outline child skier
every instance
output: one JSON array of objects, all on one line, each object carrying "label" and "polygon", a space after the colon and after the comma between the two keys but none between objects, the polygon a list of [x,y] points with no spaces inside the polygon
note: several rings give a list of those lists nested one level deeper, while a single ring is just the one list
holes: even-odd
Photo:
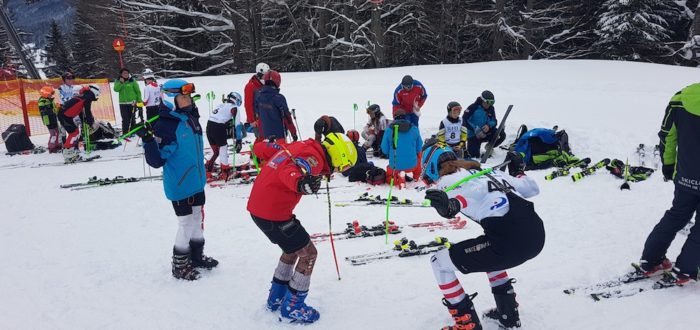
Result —
[{"label": "child skier", "polygon": [[59,112],[58,117],[62,126],[68,134],[63,145],[63,154],[65,163],[72,163],[80,160],[78,148],[78,137],[81,131],[74,122],[74,117],[79,117],[81,122],[86,124],[93,130],[98,129],[91,111],[91,105],[100,95],[100,89],[95,85],[89,85],[82,88],[79,95],[73,97],[64,103]]},{"label": "child skier", "polygon": [[438,141],[444,145],[448,145],[457,154],[459,158],[464,158],[464,150],[467,140],[468,132],[467,125],[460,116],[462,111],[461,105],[457,101],[448,102],[447,109],[448,116],[440,122],[438,134]]},{"label": "child skier", "polygon": [[213,155],[206,163],[207,178],[211,178],[217,156],[219,158],[220,166],[220,171],[218,179],[227,181],[232,172],[232,168],[235,164],[229,165],[228,148],[227,141],[229,137],[227,131],[231,124],[232,120],[236,123],[233,125],[235,144],[235,153],[240,152],[242,147],[242,130],[238,108],[242,103],[242,98],[240,94],[236,92],[231,92],[226,97],[223,103],[214,108],[207,123],[206,130],[207,139],[212,149]]},{"label": "child skier", "polygon": [[172,266],[172,276],[178,279],[197,280],[201,275],[195,268],[211,269],[218,265],[218,261],[203,254],[205,240],[203,235],[205,194],[204,189],[206,181],[204,165],[202,129],[198,120],[199,116],[197,108],[190,94],[194,92],[194,85],[180,79],[172,79],[163,84],[165,95],[160,107],[159,120],[152,126],[148,123],[136,133],[142,140],[147,163],[154,168],[163,167],[163,184],[166,198],[171,201],[179,224],[173,249]]},{"label": "child skier", "polygon": [[[316,322],[320,316],[318,311],[305,303],[310,285],[310,278],[317,256],[317,252],[306,230],[292,212],[303,195],[316,194],[320,187],[322,175],[329,177],[332,172],[343,172],[353,166],[357,159],[354,146],[341,133],[330,133],[322,143],[312,139],[283,145],[268,143],[269,148],[261,151],[275,154],[264,156],[269,160],[258,176],[252,188],[247,208],[254,222],[273,244],[277,244],[283,252],[275,270],[267,302],[267,308],[271,311],[276,311],[281,308],[281,321],[304,323]],[[274,207],[269,203],[275,201]]]},{"label": "child skier", "polygon": [[373,157],[382,157],[383,155],[381,151],[381,144],[384,133],[389,124],[389,120],[384,115],[381,111],[380,106],[376,104],[372,104],[366,109],[369,119],[362,132],[362,136],[365,141],[362,147],[366,149],[373,148]]},{"label": "child skier", "polygon": [[157,83],[153,71],[149,69],[145,69],[143,73],[144,84],[145,84],[143,96],[143,103],[146,109],[146,114],[147,120],[157,115],[161,98],[161,92],[160,88]]},{"label": "child skier", "polygon": [[386,172],[387,183],[390,183],[392,175],[394,178],[394,184],[401,188],[405,183],[405,178],[399,174],[403,171],[411,171],[413,174],[413,179],[416,180],[420,178],[421,167],[419,162],[422,145],[422,140],[418,128],[408,121],[403,110],[399,109],[395,113],[395,119],[389,126],[382,139],[381,148],[384,154],[388,155],[389,161]]},{"label": "child skier", "polygon": [[48,144],[48,149],[49,153],[58,153],[61,149],[61,145],[59,141],[59,133],[57,117],[57,108],[54,101],[55,90],[50,86],[45,86],[40,89],[40,94],[41,96],[38,101],[38,105],[43,122],[47,127],[50,134]]},{"label": "child skier", "polygon": [[507,328],[521,327],[514,291],[506,270],[517,266],[538,255],[544,246],[545,231],[542,221],[535,212],[532,203],[524,199],[538,194],[539,190],[534,180],[525,176],[523,170],[525,165],[518,153],[510,152],[507,157],[511,160],[508,166],[509,175],[498,170],[469,180],[447,193],[443,189],[480,170],[478,162],[458,160],[452,149],[435,145],[425,150],[423,159],[425,180],[436,181],[438,189],[429,189],[425,196],[442,217],[451,218],[461,212],[482,226],[484,230],[484,235],[453,244],[447,249],[440,251],[430,259],[435,277],[444,296],[443,302],[454,319],[455,325],[442,328],[451,330],[466,329],[482,329],[479,319],[471,300],[475,295],[466,295],[456,275],[456,270],[463,273],[486,272],[497,307],[486,312],[482,317],[499,321],[501,326]]}]

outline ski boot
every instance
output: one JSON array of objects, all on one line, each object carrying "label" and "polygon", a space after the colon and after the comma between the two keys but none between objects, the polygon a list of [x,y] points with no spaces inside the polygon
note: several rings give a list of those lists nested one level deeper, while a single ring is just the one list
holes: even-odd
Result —
[{"label": "ski boot", "polygon": [[442,327],[442,330],[483,330],[477,314],[472,303],[472,299],[477,296],[477,292],[472,295],[467,295],[462,301],[457,304],[453,305],[443,298],[442,303],[447,307],[450,314],[455,321],[454,325]]},{"label": "ski boot", "polygon": [[681,273],[677,268],[673,267],[671,271],[665,271],[662,278],[653,285],[653,289],[659,289],[672,287],[677,286],[682,286],[687,283],[693,279],[687,274]]},{"label": "ski boot", "polygon": [[78,150],[73,148],[69,148],[67,149],[63,149],[64,163],[69,164],[69,163],[73,163],[78,161],[81,160],[81,157]]},{"label": "ski boot", "polygon": [[227,182],[231,176],[233,172],[232,167],[229,165],[221,164],[220,167],[220,172],[218,178],[220,180],[224,180],[222,181]]},{"label": "ski boot", "polygon": [[276,312],[281,306],[286,295],[289,290],[288,281],[283,281],[273,278],[267,301],[267,309],[272,312]]},{"label": "ski boot", "polygon": [[492,288],[492,292],[496,302],[496,308],[493,308],[487,311],[483,314],[484,319],[490,319],[499,322],[502,328],[509,329],[519,328],[521,326],[518,309],[518,304],[515,299],[516,295],[511,284],[515,282],[514,278],[503,284]]},{"label": "ski boot", "polygon": [[628,283],[633,282],[655,276],[660,275],[667,271],[670,271],[673,267],[672,262],[665,257],[660,264],[653,266],[649,265],[647,261],[641,259],[640,264],[632,263],[633,270],[624,276],[623,282]]},{"label": "ski boot", "polygon": [[305,304],[305,300],[308,294],[308,291],[303,291],[305,292],[288,290],[281,305],[281,317],[278,319],[282,322],[295,323],[312,323],[316,321],[321,317],[318,311],[312,307]]},{"label": "ski boot", "polygon": [[211,257],[204,255],[203,252],[204,240],[200,241],[190,240],[189,244],[191,251],[191,261],[192,265],[196,268],[204,268],[209,270],[216,267],[219,262],[215,259]]},{"label": "ski boot", "polygon": [[196,280],[200,278],[200,274],[192,265],[190,258],[190,253],[179,253],[174,248],[173,252],[172,267],[172,274],[174,278],[181,279],[191,281]]}]

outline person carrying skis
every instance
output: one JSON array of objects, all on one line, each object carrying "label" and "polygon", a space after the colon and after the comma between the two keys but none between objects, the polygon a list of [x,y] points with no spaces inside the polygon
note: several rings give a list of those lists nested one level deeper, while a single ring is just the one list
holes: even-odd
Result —
[{"label": "person carrying skis", "polygon": [[265,141],[261,141],[254,143],[253,152],[260,161],[264,162],[268,159],[256,150],[256,146],[261,145],[266,145],[271,142],[282,145],[287,143],[286,138],[287,132],[290,132],[293,141],[298,141],[298,136],[285,97],[278,91],[281,83],[281,75],[276,71],[270,70],[262,76],[266,84],[256,93],[255,108],[255,113],[258,119],[258,131],[260,139]]},{"label": "person carrying skis", "polygon": [[166,198],[170,200],[178,220],[178,228],[173,249],[172,264],[172,277],[190,281],[199,279],[201,275],[196,268],[212,269],[218,265],[218,261],[203,254],[205,239],[203,234],[205,194],[204,189],[206,182],[204,162],[202,129],[198,121],[199,117],[198,110],[191,96],[195,89],[193,84],[181,79],[173,79],[165,82],[163,88],[165,95],[160,105],[159,120],[153,125],[144,122],[144,128],[135,133],[142,139],[146,162],[154,168],[163,167],[163,185]]},{"label": "person carrying skis", "polygon": [[150,119],[158,114],[161,97],[161,91],[158,85],[153,71],[149,69],[145,69],[143,73],[143,77],[145,86],[143,96],[143,103],[146,109],[146,120]]},{"label": "person carrying skis", "polygon": [[320,142],[325,138],[325,136],[331,133],[340,133],[344,135],[345,131],[343,127],[336,118],[331,116],[323,115],[314,123],[315,139]]},{"label": "person carrying skis", "polygon": [[395,120],[388,126],[387,131],[383,136],[381,147],[384,154],[388,155],[389,161],[386,172],[387,183],[390,183],[393,176],[394,184],[401,188],[405,185],[405,178],[399,174],[403,171],[411,171],[413,180],[419,179],[421,171],[420,160],[420,155],[423,142],[417,127],[407,120],[403,110],[399,109],[395,114]]},{"label": "person carrying skis", "polygon": [[40,89],[40,97],[38,101],[38,106],[43,122],[47,127],[50,134],[47,148],[49,153],[58,153],[61,149],[61,145],[59,141],[59,133],[57,117],[57,113],[58,109],[55,104],[54,101],[55,90],[50,86],[45,86]]},{"label": "person carrying skis", "polygon": [[[247,208],[253,221],[272,243],[278,245],[283,251],[274,273],[267,301],[267,309],[274,312],[281,309],[280,320],[295,323],[312,323],[318,320],[320,315],[316,309],[306,304],[310,283],[310,279],[317,256],[317,252],[306,230],[292,212],[303,195],[316,194],[320,188],[322,176],[329,178],[332,172],[342,172],[352,167],[357,159],[354,146],[340,133],[329,133],[322,143],[313,139],[285,144],[271,144],[266,151],[274,154],[263,168],[254,183],[251,191]],[[270,206],[270,201],[275,201],[274,207]]]},{"label": "person carrying skis", "polygon": [[233,137],[235,141],[235,153],[239,153],[242,148],[242,130],[238,108],[242,103],[242,98],[240,94],[236,92],[231,92],[226,97],[225,102],[213,109],[206,126],[206,135],[209,143],[212,149],[213,155],[206,163],[206,167],[207,178],[212,177],[212,173],[217,156],[220,163],[220,172],[217,179],[227,181],[235,164],[229,165],[228,148],[227,142],[228,138],[228,128],[232,126],[232,119],[235,123],[233,126],[234,132]]},{"label": "person carrying skis", "polygon": [[448,115],[441,122],[437,136],[439,142],[452,148],[453,151],[457,154],[459,158],[464,158],[464,150],[467,140],[468,133],[467,126],[460,116],[462,111],[461,105],[457,101],[448,102],[447,109]]},{"label": "person carrying skis", "polygon": [[[463,115],[463,120],[467,125],[468,135],[467,146],[467,150],[469,157],[474,158],[480,157],[480,150],[481,144],[491,141],[497,130],[497,121],[495,111],[495,98],[492,92],[484,90],[474,103],[468,106]],[[503,130],[494,143],[494,148],[504,142],[506,135]]]},{"label": "person carrying skis", "polygon": [[660,153],[662,157],[662,172],[665,180],[673,180],[675,187],[672,205],[647,237],[639,264],[633,264],[637,276],[650,277],[660,274],[664,276],[654,284],[655,289],[683,285],[691,281],[697,281],[700,264],[700,228],[697,224],[692,227],[674,265],[666,258],[666,253],[677,233],[689,223],[694,213],[696,220],[700,218],[700,153],[698,149],[700,142],[700,102],[700,82],[686,87],[674,95],[666,108],[661,128],[658,134],[660,138]]},{"label": "person carrying skis", "polygon": [[78,95],[65,102],[59,111],[58,118],[62,126],[68,134],[63,145],[63,152],[64,160],[67,164],[81,160],[78,148],[78,138],[81,131],[74,120],[77,116],[82,123],[86,123],[90,128],[90,132],[83,133],[91,134],[100,127],[96,124],[91,109],[92,102],[96,101],[100,94],[100,90],[98,86],[94,85],[89,85],[83,87]]},{"label": "person carrying skis", "polygon": [[442,328],[451,330],[466,329],[482,329],[479,318],[472,302],[474,295],[466,295],[455,272],[469,273],[486,272],[497,306],[483,314],[484,318],[498,321],[503,328],[520,328],[518,305],[512,283],[516,282],[509,278],[506,270],[517,266],[538,255],[544,246],[545,234],[543,223],[535,211],[533,204],[525,199],[539,194],[538,184],[523,173],[525,165],[518,153],[508,152],[508,173],[497,170],[462,183],[450,192],[443,191],[466,177],[481,171],[479,162],[458,159],[450,148],[434,145],[424,151],[422,162],[425,169],[423,180],[437,182],[437,189],[426,190],[426,198],[443,218],[452,218],[460,212],[481,225],[485,235],[455,243],[431,257],[431,265],[439,287],[444,295],[443,302],[456,324]]},{"label": "person carrying skis", "polygon": [[401,83],[396,88],[393,94],[393,98],[392,102],[394,119],[395,118],[398,110],[403,110],[407,120],[411,122],[414,126],[418,127],[419,117],[422,113],[420,111],[427,99],[427,91],[421,82],[413,79],[410,75],[406,75],[402,79]]},{"label": "person carrying skis", "polygon": [[[126,68],[121,68],[119,72],[119,77],[115,80],[113,90],[119,94],[119,106],[122,123],[122,132],[126,133],[136,126],[136,103],[143,103],[140,89],[136,80],[131,76],[130,71]],[[143,116],[142,109],[138,108],[138,114],[143,122]]]},{"label": "person carrying skis", "polygon": [[365,141],[362,147],[366,150],[372,148],[374,157],[384,157],[381,151],[381,143],[383,135],[389,123],[389,121],[381,111],[380,106],[376,104],[372,104],[366,109],[369,119],[362,132],[362,136]]},{"label": "person carrying skis", "polygon": [[249,80],[245,86],[244,91],[244,102],[246,114],[246,125],[252,127],[257,143],[263,139],[259,135],[259,122],[255,112],[255,103],[256,93],[263,87],[264,83],[263,77],[270,69],[269,65],[261,62],[256,65],[256,72]]}]

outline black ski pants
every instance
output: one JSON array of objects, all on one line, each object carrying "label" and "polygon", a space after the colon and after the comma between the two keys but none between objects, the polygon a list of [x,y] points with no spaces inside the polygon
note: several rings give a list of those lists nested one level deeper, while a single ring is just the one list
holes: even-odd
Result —
[{"label": "black ski pants", "polygon": [[671,208],[667,210],[662,218],[649,235],[645,243],[641,259],[646,261],[651,265],[656,265],[660,264],[665,256],[667,251],[678,231],[685,227],[690,221],[695,212],[696,225],[691,230],[682,248],[681,252],[677,257],[675,265],[681,273],[689,274],[693,278],[697,278],[698,272],[698,267],[700,267],[700,228],[697,224],[700,219],[700,195],[689,191],[676,185],[674,193],[674,197]]},{"label": "black ski pants", "polygon": [[134,105],[130,104],[120,104],[119,107],[122,120],[122,133],[124,134],[128,132],[136,126],[136,109]]},{"label": "black ski pants", "polygon": [[[475,136],[468,139],[467,142],[467,152],[469,156],[473,158],[477,158],[481,156],[480,153],[481,144],[488,143],[492,139],[495,134],[495,129],[491,129],[486,135],[484,139],[480,139]],[[494,144],[494,148],[498,146],[505,140],[506,136],[505,131],[501,131],[499,135]]]}]

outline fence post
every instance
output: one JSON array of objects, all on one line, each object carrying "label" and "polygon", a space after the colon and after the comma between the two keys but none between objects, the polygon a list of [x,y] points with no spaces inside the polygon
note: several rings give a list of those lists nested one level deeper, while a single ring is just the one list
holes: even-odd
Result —
[{"label": "fence post", "polygon": [[27,135],[31,137],[31,129],[29,123],[28,113],[28,109],[25,96],[23,83],[23,79],[19,78],[18,77],[19,88],[21,107],[22,105],[22,110],[23,118]]}]

